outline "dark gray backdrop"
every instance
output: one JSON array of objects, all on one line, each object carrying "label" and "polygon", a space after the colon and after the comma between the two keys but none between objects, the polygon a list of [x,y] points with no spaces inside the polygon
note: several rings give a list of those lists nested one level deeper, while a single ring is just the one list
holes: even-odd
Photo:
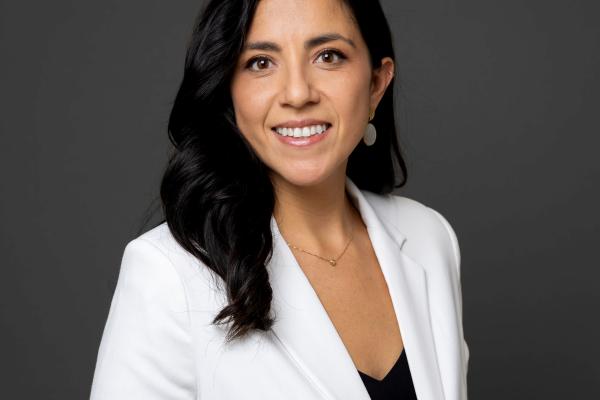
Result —
[{"label": "dark gray backdrop", "polygon": [[[440,210],[454,226],[461,244],[465,331],[471,352],[469,391],[471,399],[551,399],[600,398],[598,259],[599,220],[598,161],[600,52],[597,2],[573,0],[389,0],[384,2],[394,33],[401,84],[400,124],[410,169],[410,184],[400,192]],[[97,351],[125,243],[132,239],[156,193],[167,152],[166,126],[170,105],[181,77],[185,48],[199,1],[99,1],[7,2],[0,0],[0,126],[1,342],[0,398],[85,399],[89,392]]]}]

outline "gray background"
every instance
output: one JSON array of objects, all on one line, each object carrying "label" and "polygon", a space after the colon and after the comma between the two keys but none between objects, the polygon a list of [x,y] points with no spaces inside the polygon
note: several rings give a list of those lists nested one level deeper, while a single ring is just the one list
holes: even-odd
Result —
[{"label": "gray background", "polygon": [[[469,391],[471,399],[551,399],[600,398],[598,259],[599,220],[597,210],[600,167],[597,161],[600,53],[597,2],[573,0],[389,0],[383,2],[394,32],[402,89],[399,93],[402,140],[408,156],[411,183],[401,192],[441,211],[453,225],[461,241],[465,331],[471,352]],[[0,3],[0,220],[2,277],[0,281],[1,341],[0,398],[84,399],[88,396],[96,355],[125,243],[135,237],[156,194],[167,154],[166,121],[181,75],[186,44],[199,1],[98,1],[6,2]]]}]

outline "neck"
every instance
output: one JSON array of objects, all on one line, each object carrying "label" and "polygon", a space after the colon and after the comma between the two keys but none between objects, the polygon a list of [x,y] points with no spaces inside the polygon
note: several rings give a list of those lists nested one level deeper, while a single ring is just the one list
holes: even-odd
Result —
[{"label": "neck", "polygon": [[295,185],[279,177],[273,177],[273,183],[276,199],[274,213],[280,232],[286,241],[296,246],[322,254],[336,254],[345,246],[350,237],[359,215],[346,194],[345,185],[346,176],[344,170],[342,173],[336,174],[317,184],[309,186],[301,186]]}]

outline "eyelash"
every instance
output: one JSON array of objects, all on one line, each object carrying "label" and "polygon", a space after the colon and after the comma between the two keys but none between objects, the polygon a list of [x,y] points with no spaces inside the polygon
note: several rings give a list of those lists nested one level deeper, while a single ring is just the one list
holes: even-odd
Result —
[{"label": "eyelash", "polygon": [[[338,50],[332,49],[326,49],[319,53],[319,54],[317,58],[322,56],[323,54],[330,53],[337,55],[341,61],[340,62],[346,59],[348,59],[347,58],[344,53]],[[260,70],[252,70],[251,66],[257,61],[265,59],[266,60],[271,61],[268,57],[264,56],[256,56],[247,61],[246,66],[245,64],[245,69],[248,69],[257,72],[262,71]]]}]

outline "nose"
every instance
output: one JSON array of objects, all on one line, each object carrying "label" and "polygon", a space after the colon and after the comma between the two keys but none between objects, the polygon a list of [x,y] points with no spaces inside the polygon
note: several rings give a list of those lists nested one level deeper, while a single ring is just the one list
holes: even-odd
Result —
[{"label": "nose", "polygon": [[300,66],[289,68],[284,81],[284,89],[282,95],[281,105],[287,105],[298,108],[303,106],[308,103],[317,103],[319,100],[319,96],[314,84],[310,76],[310,73]]}]

